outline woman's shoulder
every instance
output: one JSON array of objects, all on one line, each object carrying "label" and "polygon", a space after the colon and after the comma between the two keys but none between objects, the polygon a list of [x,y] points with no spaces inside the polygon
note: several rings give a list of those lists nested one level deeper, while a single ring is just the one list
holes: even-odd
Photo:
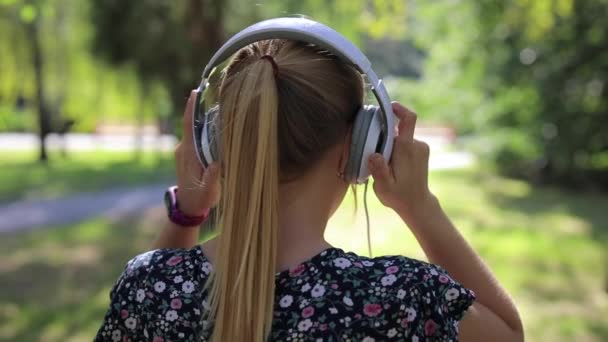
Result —
[{"label": "woman's shoulder", "polygon": [[[293,317],[299,318],[290,327],[293,331],[322,336],[328,329],[342,336],[350,336],[360,340],[394,340],[457,339],[457,323],[475,299],[474,294],[450,277],[446,271],[437,265],[403,256],[388,255],[371,258],[331,247],[309,261],[296,266],[281,274],[277,288],[276,316],[289,323]],[[280,341],[287,336],[277,333]]]},{"label": "woman's shoulder", "polygon": [[370,285],[377,290],[373,293],[388,294],[383,300],[391,305],[395,313],[401,320],[400,325],[404,330],[406,336],[437,336],[453,338],[458,334],[458,323],[475,300],[475,293],[452,278],[448,272],[439,265],[398,255],[388,255],[371,258],[350,253],[345,253],[345,258],[351,259],[352,267],[362,267],[367,268],[365,275]]},{"label": "woman's shoulder", "polygon": [[169,278],[173,279],[180,275],[187,275],[196,278],[197,281],[204,280],[210,273],[212,268],[211,265],[202,252],[200,244],[190,249],[159,249],[153,250],[137,255],[127,262],[125,269],[122,276],[126,278],[138,278],[142,280],[150,278]]},{"label": "woman's shoulder", "polygon": [[348,265],[348,268],[360,268],[365,270],[365,274],[371,279],[375,278],[383,284],[388,285],[396,284],[396,286],[402,286],[408,284],[414,285],[431,280],[443,281],[452,280],[444,269],[440,266],[427,262],[400,255],[385,255],[374,257],[367,257],[351,252],[345,252],[338,258],[334,259],[333,263],[344,266]]},{"label": "woman's shoulder", "polygon": [[133,340],[149,340],[156,336],[171,336],[173,340],[183,340],[184,336],[197,337],[201,332],[199,320],[190,323],[189,318],[201,315],[201,308],[206,305],[204,299],[204,285],[211,270],[211,265],[203,255],[199,246],[189,249],[161,249],[149,251],[136,256],[129,261],[110,293],[111,303],[95,341],[118,340],[122,338],[129,338]]}]

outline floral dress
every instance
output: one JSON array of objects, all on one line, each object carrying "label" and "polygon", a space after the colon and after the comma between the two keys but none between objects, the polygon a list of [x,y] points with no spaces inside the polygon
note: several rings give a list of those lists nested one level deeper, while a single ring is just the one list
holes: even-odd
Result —
[{"label": "floral dress", "polygon": [[[456,282],[439,266],[401,256],[386,256],[369,258],[346,252],[338,248],[329,248],[309,260],[290,269],[276,274],[276,283],[274,316],[270,341],[458,341],[458,322],[475,299],[474,293]],[[208,341],[212,331],[212,325],[202,317],[209,307],[205,283],[212,270],[212,266],[199,247],[191,249],[166,249],[151,251],[140,255],[131,260],[110,293],[111,304],[94,341]]]}]

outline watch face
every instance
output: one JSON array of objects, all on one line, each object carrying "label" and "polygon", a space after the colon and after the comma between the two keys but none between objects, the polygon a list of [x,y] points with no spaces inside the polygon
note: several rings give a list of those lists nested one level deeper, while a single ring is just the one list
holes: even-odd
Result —
[{"label": "watch face", "polygon": [[164,200],[165,206],[170,214],[173,210],[175,205],[175,202],[174,187],[171,187],[165,191]]}]

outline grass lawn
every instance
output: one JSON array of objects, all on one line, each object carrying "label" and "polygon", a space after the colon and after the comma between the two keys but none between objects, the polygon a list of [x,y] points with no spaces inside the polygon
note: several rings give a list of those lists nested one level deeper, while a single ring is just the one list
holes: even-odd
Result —
[{"label": "grass lawn", "polygon": [[123,185],[147,184],[151,182],[166,180],[173,175],[173,161],[170,154],[160,154],[149,152],[144,153],[139,160],[135,160],[133,152],[103,152],[99,151],[77,152],[71,152],[66,159],[57,152],[51,152],[48,165],[41,164],[37,160],[37,154],[33,151],[1,151],[0,156],[0,203],[22,199],[59,197],[74,192],[94,191],[110,187],[117,187]]},{"label": "grass lawn", "polygon": [[[608,295],[606,291],[608,267],[606,244],[608,240],[607,196],[567,193],[552,189],[535,189],[522,182],[505,179],[471,170],[434,172],[431,176],[432,188],[442,201],[444,208],[514,296],[523,316],[528,341],[608,341]],[[0,276],[2,283],[0,294],[0,340],[23,341],[90,341],[100,323],[108,304],[108,293],[127,260],[149,247],[158,229],[158,222],[164,214],[160,207],[135,216],[113,221],[95,219],[82,224],[20,234],[4,234],[0,240]],[[379,204],[370,187],[369,200],[374,254],[401,254],[422,258],[422,253],[412,236],[396,215]],[[337,246],[367,255],[364,214],[361,204],[358,214],[354,216],[351,196],[330,222],[326,237]]]}]

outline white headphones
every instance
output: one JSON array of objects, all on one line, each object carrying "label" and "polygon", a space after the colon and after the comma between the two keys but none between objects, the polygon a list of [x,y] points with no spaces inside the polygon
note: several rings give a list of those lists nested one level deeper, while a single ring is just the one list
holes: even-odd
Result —
[{"label": "white headphones", "polygon": [[366,78],[380,106],[364,105],[356,115],[353,126],[350,152],[344,176],[348,183],[364,183],[369,176],[367,162],[372,153],[381,153],[386,161],[390,160],[394,139],[394,124],[395,120],[388,94],[382,81],[371,68],[371,63],[359,49],[338,32],[324,25],[306,18],[289,18],[267,19],[248,27],[230,38],[213,56],[203,71],[202,80],[198,88],[193,117],[193,133],[198,158],[205,168],[219,157],[217,130],[213,120],[219,111],[219,106],[214,106],[209,110],[209,85],[209,79],[215,68],[243,47],[258,41],[272,39],[289,39],[313,44],[334,54],[344,62],[353,66]]}]

